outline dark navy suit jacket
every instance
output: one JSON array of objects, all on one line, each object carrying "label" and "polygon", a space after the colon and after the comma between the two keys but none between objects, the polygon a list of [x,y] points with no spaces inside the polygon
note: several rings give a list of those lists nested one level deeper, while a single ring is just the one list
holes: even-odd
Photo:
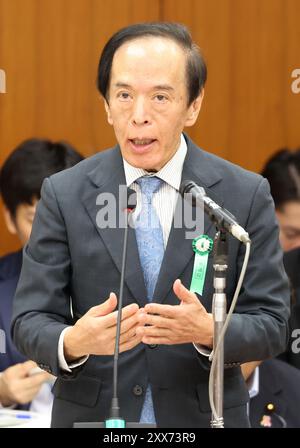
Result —
[{"label": "dark navy suit jacket", "polygon": [[0,329],[4,330],[6,338],[6,353],[0,353],[0,372],[5,370],[12,365],[26,361],[26,359],[16,348],[12,341],[10,334],[10,328],[12,313],[12,309],[13,299],[16,289],[20,274],[22,262],[22,253],[21,251],[13,253],[0,258]]}]

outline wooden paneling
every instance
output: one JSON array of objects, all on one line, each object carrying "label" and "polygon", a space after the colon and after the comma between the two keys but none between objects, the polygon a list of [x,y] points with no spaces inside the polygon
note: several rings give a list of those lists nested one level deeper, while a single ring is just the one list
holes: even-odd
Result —
[{"label": "wooden paneling", "polygon": [[259,171],[268,156],[278,148],[284,146],[296,147],[300,145],[300,95],[293,94],[291,90],[291,73],[293,69],[300,67],[300,54],[299,50],[300,32],[298,21],[300,14],[300,2],[296,0],[253,0],[249,1],[237,0],[194,0],[182,2],[181,0],[165,0],[163,10],[164,19],[184,22],[191,29],[193,37],[204,52],[208,65],[208,80],[203,108],[199,119],[191,134],[196,141],[206,149],[254,171]]},{"label": "wooden paneling", "polygon": [[[0,96],[0,165],[15,146],[25,139],[33,136],[67,140],[87,156],[115,143],[112,131],[106,121],[102,103],[96,89],[96,73],[100,52],[111,33],[123,26],[135,22],[159,19],[159,0],[62,0],[0,0],[0,68],[5,70],[7,77],[7,93]],[[19,246],[17,240],[9,236],[5,228],[0,209],[0,255]]]},{"label": "wooden paneling", "polygon": [[[102,103],[95,86],[96,73],[100,51],[106,41],[114,31],[130,23],[153,20],[172,20],[184,23],[191,29],[192,35],[203,51],[208,63],[208,81],[202,110],[198,122],[190,132],[193,139],[204,148],[247,168],[259,171],[266,158],[280,146],[295,147],[300,144],[300,96],[291,92],[291,71],[300,67],[300,28],[298,22],[300,15],[300,0],[109,0],[0,0],[0,68],[5,70],[7,77],[7,94],[0,94],[0,164],[20,141],[33,136],[67,140],[87,156],[113,144],[115,139],[111,128],[107,125]],[[0,255],[17,247],[17,241],[9,237],[0,218]]]}]

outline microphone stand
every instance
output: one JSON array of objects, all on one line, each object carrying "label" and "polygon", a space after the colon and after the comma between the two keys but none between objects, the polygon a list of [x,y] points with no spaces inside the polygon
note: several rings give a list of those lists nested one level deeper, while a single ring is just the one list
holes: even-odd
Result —
[{"label": "microphone stand", "polygon": [[[121,328],[122,312],[124,284],[127,253],[128,229],[131,215],[136,207],[136,193],[132,190],[128,189],[127,196],[128,194],[127,201],[128,206],[125,210],[126,216],[123,245],[121,272],[118,306],[118,314],[115,345],[113,371],[113,395],[111,405],[109,418],[102,422],[78,422],[73,425],[74,428],[146,428],[156,428],[156,424],[133,422],[126,422],[125,419],[120,416],[120,410],[117,391],[118,381],[118,368],[120,332]],[[132,205],[130,202],[130,195],[132,200]]]},{"label": "microphone stand", "polygon": [[215,352],[224,323],[226,319],[227,305],[225,290],[226,284],[226,274],[228,266],[228,247],[227,232],[219,229],[215,237],[213,265],[214,271],[214,287],[215,291],[213,297],[213,303],[212,308],[214,324],[214,337],[213,348],[216,358],[216,367],[214,371],[213,384],[213,394],[216,412],[216,415],[212,414],[211,427],[214,428],[224,428],[223,409],[224,385],[224,340],[221,344],[217,353]]},{"label": "microphone stand", "polygon": [[123,249],[122,258],[122,262],[119,293],[118,310],[118,314],[116,334],[115,347],[114,354],[113,377],[113,394],[110,411],[110,417],[105,422],[105,428],[125,428],[125,421],[120,415],[120,409],[119,405],[117,389],[118,383],[118,365],[119,353],[120,337],[122,316],[123,294],[127,252],[128,228],[131,213],[133,212],[134,208],[130,208],[128,207],[125,211],[127,215],[124,233]]}]

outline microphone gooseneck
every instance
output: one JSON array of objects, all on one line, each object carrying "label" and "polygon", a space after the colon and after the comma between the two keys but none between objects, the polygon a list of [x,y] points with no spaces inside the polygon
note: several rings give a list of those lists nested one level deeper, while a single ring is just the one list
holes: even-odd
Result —
[{"label": "microphone gooseneck", "polygon": [[215,223],[219,230],[227,231],[233,236],[245,244],[250,243],[251,241],[248,234],[238,223],[235,217],[226,209],[221,207],[206,194],[204,188],[200,187],[192,181],[183,181],[179,190],[182,196],[192,200],[192,205],[201,207],[208,215],[211,221]]},{"label": "microphone gooseneck", "polygon": [[120,414],[120,410],[118,396],[118,365],[120,342],[120,336],[122,316],[123,295],[127,253],[128,227],[129,221],[132,213],[136,207],[136,194],[133,190],[129,189],[127,191],[127,202],[126,207],[123,211],[126,215],[124,234],[122,257],[121,272],[119,293],[118,302],[118,310],[117,323],[113,369],[113,394],[110,411],[110,416],[108,420],[106,420],[106,427],[124,427],[125,423]]}]

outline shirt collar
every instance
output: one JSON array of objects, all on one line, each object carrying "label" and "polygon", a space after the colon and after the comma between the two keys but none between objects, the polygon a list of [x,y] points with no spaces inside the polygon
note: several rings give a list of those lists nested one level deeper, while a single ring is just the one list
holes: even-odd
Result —
[{"label": "shirt collar", "polygon": [[259,367],[256,367],[254,371],[248,379],[247,381],[247,385],[249,393],[250,398],[253,398],[259,394]]},{"label": "shirt collar", "polygon": [[[164,167],[155,174],[155,176],[161,179],[175,189],[178,190],[180,186],[183,166],[187,151],[187,145],[185,140],[183,134],[181,134],[181,139],[180,144],[178,149],[174,155],[167,163]],[[127,187],[129,187],[139,178],[146,175],[149,175],[149,173],[143,169],[134,167],[131,165],[123,158],[124,169],[125,173],[126,183]]]}]

